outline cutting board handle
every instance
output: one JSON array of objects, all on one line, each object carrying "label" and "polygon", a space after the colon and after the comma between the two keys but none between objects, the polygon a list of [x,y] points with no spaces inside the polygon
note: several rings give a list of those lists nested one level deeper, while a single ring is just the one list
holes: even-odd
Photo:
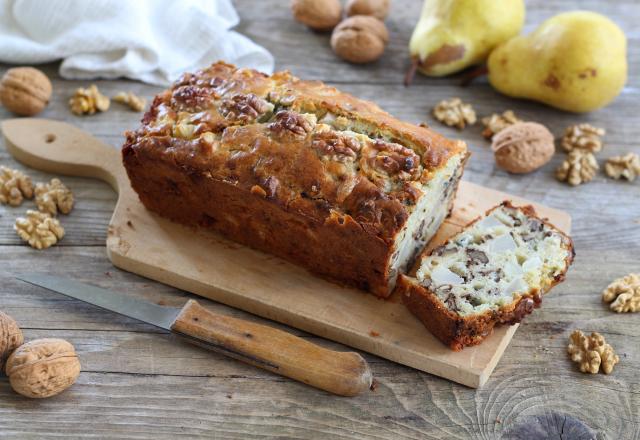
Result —
[{"label": "cutting board handle", "polygon": [[7,150],[19,161],[33,168],[56,174],[91,177],[106,181],[117,191],[128,185],[126,173],[122,164],[119,150],[106,144],[82,130],[70,124],[52,120],[32,118],[18,118],[3,121],[0,125],[6,144]]}]

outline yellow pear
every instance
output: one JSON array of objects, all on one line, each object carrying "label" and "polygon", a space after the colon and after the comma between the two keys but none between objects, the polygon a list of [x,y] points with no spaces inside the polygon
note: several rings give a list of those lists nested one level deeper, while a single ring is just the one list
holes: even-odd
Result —
[{"label": "yellow pear", "polygon": [[442,76],[457,72],[465,68],[485,61],[490,52],[499,44],[519,34],[524,22],[525,8],[523,0],[425,0],[420,19],[413,32],[409,46],[414,65],[422,73],[429,76]]},{"label": "yellow pear", "polygon": [[585,11],[573,11],[554,16],[546,21],[530,35],[516,37],[497,47],[491,54],[488,60],[489,80],[492,86],[502,93],[514,97],[536,100],[566,111],[587,112],[603,107],[609,103],[620,93],[627,79],[626,38],[621,29],[609,19],[599,14]]}]

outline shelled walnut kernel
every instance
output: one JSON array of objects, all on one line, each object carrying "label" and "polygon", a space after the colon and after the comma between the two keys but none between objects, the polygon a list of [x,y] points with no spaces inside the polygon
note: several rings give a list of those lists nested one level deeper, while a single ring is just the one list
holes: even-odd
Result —
[{"label": "shelled walnut kernel", "polygon": [[610,304],[610,308],[617,313],[634,312],[640,312],[640,274],[632,273],[624,277],[617,279],[613,282],[603,291],[602,296],[603,301]]},{"label": "shelled walnut kernel", "polygon": [[39,250],[51,247],[64,237],[65,231],[57,219],[53,218],[48,214],[37,211],[28,210],[26,217],[20,217],[16,219],[14,229],[18,235],[32,247]]},{"label": "shelled walnut kernel", "polygon": [[453,98],[449,100],[443,100],[436,105],[433,110],[433,114],[436,119],[448,126],[454,126],[462,130],[466,125],[472,125],[476,123],[476,114],[472,106],[469,104],[462,102],[460,98]]},{"label": "shelled walnut kernel", "polygon": [[108,110],[110,105],[110,100],[108,97],[101,94],[96,85],[92,84],[89,88],[78,88],[70,99],[69,101],[69,105],[72,112],[77,115],[91,115],[97,112],[104,112]]},{"label": "shelled walnut kernel", "polygon": [[31,199],[34,193],[34,190],[31,178],[18,170],[0,166],[0,204],[7,204],[11,206],[19,206],[22,202],[24,198]]},{"label": "shelled walnut kernel", "polygon": [[577,150],[573,150],[556,170],[556,178],[560,181],[564,181],[568,183],[572,186],[576,186],[591,181],[596,174],[599,168],[599,166],[593,154],[587,151]]},{"label": "shelled walnut kernel", "polygon": [[640,174],[640,155],[630,152],[623,156],[616,156],[608,159],[605,165],[605,173],[610,177],[617,180],[623,178],[627,179],[629,181],[634,181]]},{"label": "shelled walnut kernel", "polygon": [[595,332],[588,337],[579,330],[575,330],[570,336],[570,342],[567,349],[572,361],[578,363],[581,372],[585,373],[596,374],[601,370],[606,374],[610,374],[613,370],[614,366],[619,362],[619,358],[615,353],[612,347],[606,343],[603,336]]},{"label": "shelled walnut kernel", "polygon": [[72,192],[57,178],[53,178],[49,183],[38,183],[35,188],[35,201],[37,206],[40,211],[55,216],[59,212],[67,214],[72,210],[74,203],[74,197]]},{"label": "shelled walnut kernel", "polygon": [[495,113],[490,116],[482,118],[482,122],[485,127],[482,133],[483,137],[490,139],[496,134],[508,127],[519,122],[524,122],[518,118],[512,110],[507,110],[501,114]]},{"label": "shelled walnut kernel", "polygon": [[138,96],[131,92],[120,92],[111,99],[116,102],[129,106],[130,109],[137,112],[142,112],[144,109],[147,101],[143,98]]},{"label": "shelled walnut kernel", "polygon": [[606,131],[601,128],[595,127],[589,124],[578,124],[567,127],[564,135],[561,141],[561,146],[567,153],[576,150],[584,150],[593,153],[598,152],[602,150],[602,142],[601,137],[605,135]]},{"label": "shelled walnut kernel", "polygon": [[12,388],[19,394],[32,398],[47,398],[58,394],[71,386],[79,376],[81,366],[73,345],[62,339],[47,338],[34,340],[22,345],[14,351],[7,361],[6,370]]}]

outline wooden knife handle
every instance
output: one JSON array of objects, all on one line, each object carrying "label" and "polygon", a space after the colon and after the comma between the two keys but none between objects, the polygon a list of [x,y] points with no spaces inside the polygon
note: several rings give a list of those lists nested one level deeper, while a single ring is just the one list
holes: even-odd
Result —
[{"label": "wooden knife handle", "polygon": [[229,356],[244,362],[341,396],[355,396],[369,389],[372,383],[372,376],[368,363],[356,352],[339,352],[326,349],[285,332],[274,328],[214,313],[206,309],[193,300],[189,300],[179,314],[171,327],[172,332],[194,344]]}]

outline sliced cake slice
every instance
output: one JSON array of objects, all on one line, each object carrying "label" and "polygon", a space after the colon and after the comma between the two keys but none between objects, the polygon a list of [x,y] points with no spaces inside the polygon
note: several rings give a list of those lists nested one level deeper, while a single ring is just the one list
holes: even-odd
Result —
[{"label": "sliced cake slice", "polygon": [[414,277],[402,275],[398,282],[398,288],[406,305],[436,337],[456,351],[466,346],[478,344],[491,334],[495,325],[517,323],[541,303],[542,295],[564,279],[566,271],[573,260],[574,253],[571,239],[552,225],[539,218],[532,206],[516,207],[509,202],[505,202],[487,212],[485,217],[477,219],[456,235],[427,255],[421,255]]}]

